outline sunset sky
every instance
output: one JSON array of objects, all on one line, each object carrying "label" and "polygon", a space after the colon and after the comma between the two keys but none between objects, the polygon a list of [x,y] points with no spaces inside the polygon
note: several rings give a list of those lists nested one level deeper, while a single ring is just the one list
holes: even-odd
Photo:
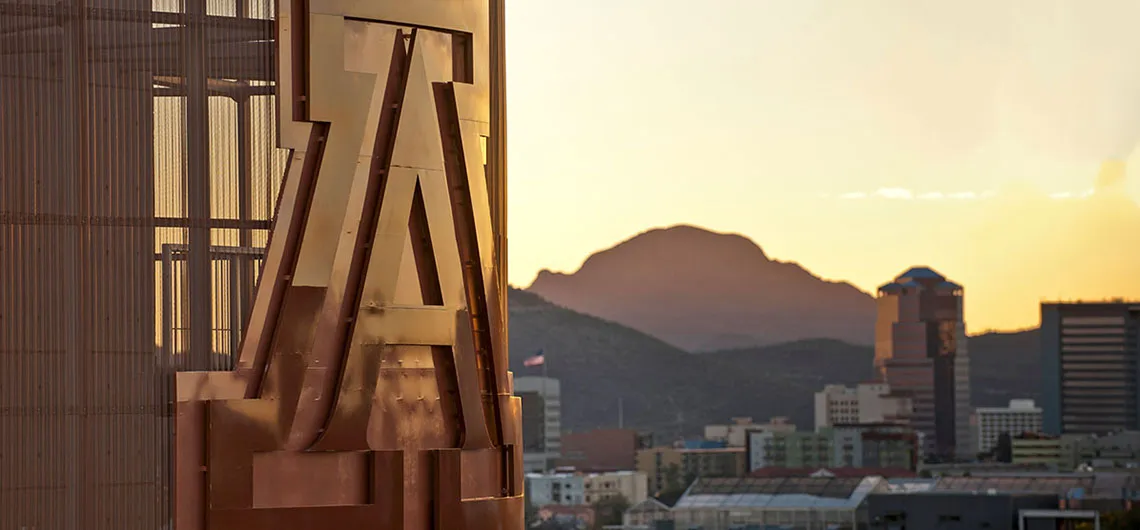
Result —
[{"label": "sunset sky", "polygon": [[1140,30],[1140,1],[972,0],[830,0],[584,0],[553,2],[509,1],[508,44],[511,282],[526,287],[542,267],[572,273],[589,254],[652,227],[686,223],[749,236],[773,258],[798,262],[824,278],[849,281],[868,292],[914,263],[932,266],[966,287],[967,321],[971,330],[1036,326],[1040,298],[1140,297]]}]

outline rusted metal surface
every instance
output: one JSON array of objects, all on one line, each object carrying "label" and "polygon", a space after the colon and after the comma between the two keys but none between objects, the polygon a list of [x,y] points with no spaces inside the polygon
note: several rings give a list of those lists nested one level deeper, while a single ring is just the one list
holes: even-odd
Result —
[{"label": "rusted metal surface", "polygon": [[502,0],[378,0],[362,3],[327,0],[0,0],[0,528],[114,530],[267,528],[520,529],[523,524],[520,407],[506,370],[505,163]]}]

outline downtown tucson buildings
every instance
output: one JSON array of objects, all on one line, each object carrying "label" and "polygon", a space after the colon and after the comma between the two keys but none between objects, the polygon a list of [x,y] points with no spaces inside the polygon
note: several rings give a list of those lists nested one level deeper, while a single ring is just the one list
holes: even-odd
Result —
[{"label": "downtown tucson buildings", "polygon": [[972,456],[969,365],[963,316],[963,288],[928,267],[914,267],[878,289],[875,340],[875,367],[879,375],[892,391],[910,397],[912,404],[909,424],[923,436],[926,455],[942,459]]},{"label": "downtown tucson buildings", "polygon": [[1041,362],[1043,371],[1044,431],[1050,434],[1101,434],[1119,431],[1140,429],[1140,332],[1140,303],[1115,302],[1103,303],[1083,303],[1045,303],[1041,305]]}]

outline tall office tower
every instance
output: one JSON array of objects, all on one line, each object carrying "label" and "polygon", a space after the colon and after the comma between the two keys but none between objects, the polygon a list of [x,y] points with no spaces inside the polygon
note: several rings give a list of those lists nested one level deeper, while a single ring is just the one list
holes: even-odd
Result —
[{"label": "tall office tower", "polygon": [[1041,326],[1040,333],[1043,374],[1044,430],[1051,434],[1095,434],[1140,429],[1140,411],[1138,389],[1140,372],[1140,303],[1111,302],[1107,303],[1042,303],[1041,308]]},{"label": "tall office tower", "polygon": [[878,316],[876,326],[875,367],[880,376],[894,392],[910,396],[913,408],[909,420],[910,425],[923,436],[925,454],[944,459],[972,455],[969,368],[965,324],[963,320],[963,288],[928,267],[914,267],[878,289]]}]

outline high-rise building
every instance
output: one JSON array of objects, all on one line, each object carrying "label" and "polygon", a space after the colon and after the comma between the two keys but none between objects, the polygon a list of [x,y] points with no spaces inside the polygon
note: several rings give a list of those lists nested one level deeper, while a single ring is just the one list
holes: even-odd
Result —
[{"label": "high-rise building", "polygon": [[548,470],[556,459],[561,456],[560,385],[558,379],[542,377],[520,377],[515,379],[515,394],[522,399],[522,417],[521,422],[523,445],[524,468],[526,472],[543,472]]},{"label": "high-rise building", "polygon": [[1044,429],[1048,434],[1100,434],[1119,431],[1140,429],[1140,411],[1138,389],[1140,372],[1140,303],[1115,302],[1099,303],[1042,303],[1041,308],[1041,359],[1043,370]]},{"label": "high-rise building", "polygon": [[875,355],[875,369],[894,392],[911,397],[912,407],[907,422],[921,434],[925,444],[924,453],[942,459],[972,455],[969,367],[965,324],[963,320],[963,288],[928,267],[913,267],[878,289]]},{"label": "high-rise building", "polygon": [[912,406],[909,398],[891,393],[889,386],[880,382],[860,383],[855,387],[848,387],[841,385],[827,385],[822,391],[815,393],[815,425],[816,429],[843,424],[893,423],[906,417]]},{"label": "high-rise building", "polygon": [[995,407],[977,408],[975,413],[978,433],[977,446],[977,452],[987,453],[994,449],[997,444],[999,437],[1003,434],[1014,436],[1026,433],[1040,433],[1042,429],[1042,411],[1033,400],[1011,400],[1008,407]]}]

